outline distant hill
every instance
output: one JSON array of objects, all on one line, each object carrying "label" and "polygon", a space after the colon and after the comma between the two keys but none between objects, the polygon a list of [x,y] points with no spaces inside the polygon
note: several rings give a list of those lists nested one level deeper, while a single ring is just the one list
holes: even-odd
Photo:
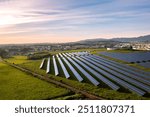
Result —
[{"label": "distant hill", "polygon": [[113,38],[109,39],[99,38],[91,39],[87,39],[79,41],[77,42],[80,43],[85,43],[96,42],[107,41],[111,41],[124,42],[150,42],[150,35],[146,35],[146,36],[135,37],[127,38],[121,37],[123,38]]},{"label": "distant hill", "polygon": [[76,43],[87,44],[85,43],[90,43],[93,42],[91,43],[97,42],[108,41],[112,41],[109,39],[100,38],[97,38],[93,39],[87,39],[76,42]]},{"label": "distant hill", "polygon": [[113,38],[111,39],[115,41],[126,42],[144,42],[149,41],[150,43],[150,35],[146,35],[146,36],[135,37],[129,38]]}]

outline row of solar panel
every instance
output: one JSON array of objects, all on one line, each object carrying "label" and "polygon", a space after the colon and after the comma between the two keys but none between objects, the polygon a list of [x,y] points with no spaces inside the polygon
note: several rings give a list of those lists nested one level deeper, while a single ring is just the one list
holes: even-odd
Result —
[{"label": "row of solar panel", "polygon": [[[113,71],[113,70],[101,65],[102,64],[95,63],[99,61],[94,61],[94,59],[91,60],[91,57],[93,56],[88,57],[90,56],[83,56],[80,58],[81,57],[76,57],[81,60],[81,58],[84,58],[85,60],[82,59],[82,61],[83,62],[79,62],[82,66],[86,68],[87,66],[84,65],[86,64],[81,63],[84,62],[88,65],[94,68],[104,75],[108,77],[106,78],[111,78],[111,80],[113,80],[118,83],[124,87],[126,87],[130,90],[135,92],[141,95],[144,95],[146,92],[142,91],[145,90],[145,91],[150,92],[150,87],[138,81],[134,80],[115,71]],[[89,70],[90,72],[96,74],[91,70]],[[94,67],[91,63],[93,63],[95,65]],[[139,89],[142,88],[143,90],[141,90]],[[137,87],[133,86],[136,85]],[[111,85],[114,86],[114,85],[115,84]],[[137,88],[138,86],[140,88]],[[92,62],[90,63],[88,62]],[[99,67],[101,68],[98,68]],[[129,84],[130,83],[132,84]]]},{"label": "row of solar panel", "polygon": [[149,80],[150,76],[149,78],[150,73],[148,72],[143,71],[138,69],[134,67],[133,67],[123,64],[110,60],[107,59],[102,57],[93,55],[93,56],[97,57],[102,60],[106,62],[107,62],[107,63],[119,68],[124,70],[133,74],[138,75],[141,77],[148,78]]},{"label": "row of solar panel", "polygon": [[[61,67],[63,71],[66,78],[69,78],[70,76],[65,66],[66,64],[68,66],[70,70],[78,80],[80,82],[84,80],[84,79],[81,75],[81,73],[92,83],[96,86],[101,85],[99,81],[101,81],[114,90],[116,90],[120,89],[120,85],[121,86],[130,90],[140,95],[144,95],[146,92],[150,92],[150,81],[145,76],[147,75],[143,75],[137,76],[140,74],[135,75],[135,74],[125,67],[124,66],[122,70],[122,66],[118,65],[112,61],[102,58],[98,56],[92,55],[86,56],[83,54],[85,56],[73,56],[72,54],[68,53],[59,53],[59,55],[56,55],[56,56]],[[55,75],[58,75],[58,69],[56,61],[54,55],[53,57],[53,61],[55,73]],[[47,71],[49,71],[50,61],[49,63],[50,59],[49,57],[47,64]],[[41,64],[42,66],[43,64],[45,59],[44,58]],[[76,72],[79,71],[81,72]],[[120,68],[121,66],[121,70]]]},{"label": "row of solar panel", "polygon": [[138,63],[145,62],[149,62],[150,58],[150,52],[141,52],[127,53],[115,53],[105,52],[101,52],[100,54],[114,58],[115,58],[129,62],[135,63],[133,62]]},{"label": "row of solar panel", "polygon": [[143,63],[137,63],[140,65],[146,68],[150,68],[150,62],[147,62]]},{"label": "row of solar panel", "polygon": [[84,52],[75,52],[69,53],[71,57],[72,56],[79,56],[86,55],[90,54],[86,51]]},{"label": "row of solar panel", "polygon": [[[61,60],[57,54],[56,56],[60,64],[66,78],[69,78],[70,76],[65,67],[62,61]],[[59,75],[59,72],[57,64],[57,63],[54,55],[53,57],[53,61],[54,71],[56,76]],[[47,74],[50,73],[50,56],[47,61],[47,65],[46,72]],[[44,58],[41,63],[40,68],[41,70],[44,66],[44,62],[45,64],[46,59]]]},{"label": "row of solar panel", "polygon": [[[123,72],[125,71],[118,71],[120,70],[116,71],[114,70],[116,70],[115,67],[111,67],[111,69],[109,65],[108,67],[107,64],[102,63],[104,62],[99,62],[98,60],[94,59],[92,59],[92,62],[88,57],[84,59],[88,60],[87,61],[91,62],[97,66],[100,66],[100,68],[108,72],[107,73],[107,74],[108,78],[110,78],[110,77],[114,79],[111,80],[115,80],[120,82],[120,85],[123,85],[127,87],[131,90],[137,89],[132,86],[132,87],[128,84],[124,82],[127,82],[131,84],[136,86],[137,87],[142,88],[142,89],[147,91],[148,92],[150,91],[150,87],[146,85],[145,84],[140,82],[136,80],[131,78],[132,77],[126,76],[127,75]],[[108,75],[109,74],[111,74],[112,76],[109,75],[109,77]],[[106,73],[104,74],[105,76],[106,74]],[[94,63],[95,62],[97,63]]]}]

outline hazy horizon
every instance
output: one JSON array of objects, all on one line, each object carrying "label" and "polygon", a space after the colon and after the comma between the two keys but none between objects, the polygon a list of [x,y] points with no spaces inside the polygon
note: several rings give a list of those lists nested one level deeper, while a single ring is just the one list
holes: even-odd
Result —
[{"label": "hazy horizon", "polygon": [[84,1],[78,0],[43,0],[26,0],[25,2],[20,0],[0,0],[0,44],[10,44],[33,43],[60,43],[73,42],[86,39],[99,38],[104,38],[127,37],[136,37],[150,34],[150,28],[149,24],[150,18],[150,0],[124,0],[126,1],[118,0],[93,0],[95,1],[89,0]]}]

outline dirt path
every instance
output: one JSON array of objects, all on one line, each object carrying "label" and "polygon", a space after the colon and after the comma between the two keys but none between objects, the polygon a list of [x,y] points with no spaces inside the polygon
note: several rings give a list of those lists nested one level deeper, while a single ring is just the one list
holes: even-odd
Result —
[{"label": "dirt path", "polygon": [[5,63],[11,66],[20,70],[29,74],[42,80],[44,80],[48,82],[52,83],[56,85],[70,90],[76,93],[79,93],[85,96],[86,98],[94,100],[104,100],[104,98],[94,95],[86,91],[80,90],[76,88],[70,86],[62,82],[57,81],[53,79],[50,79],[50,78],[39,74],[32,71],[19,66],[14,64],[9,63],[5,61],[4,60]]}]

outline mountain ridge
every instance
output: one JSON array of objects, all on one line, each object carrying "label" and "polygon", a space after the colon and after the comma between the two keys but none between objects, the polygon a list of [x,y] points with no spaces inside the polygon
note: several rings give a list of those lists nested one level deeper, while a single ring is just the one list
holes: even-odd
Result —
[{"label": "mountain ridge", "polygon": [[99,38],[87,39],[79,41],[77,42],[82,43],[94,42],[107,41],[111,41],[124,42],[148,42],[146,41],[150,42],[150,35],[144,35],[146,36],[132,37],[125,37],[111,38],[110,39],[104,38]]}]

